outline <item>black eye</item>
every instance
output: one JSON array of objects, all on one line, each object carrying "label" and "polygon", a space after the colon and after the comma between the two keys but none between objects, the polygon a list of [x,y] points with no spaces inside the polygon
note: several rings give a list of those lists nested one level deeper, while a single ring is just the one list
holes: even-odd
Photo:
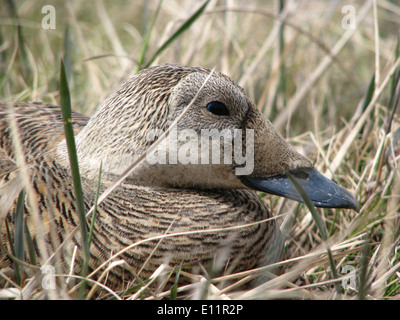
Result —
[{"label": "black eye", "polygon": [[216,115],[221,116],[223,115],[228,116],[230,115],[228,108],[223,103],[216,101],[211,101],[207,106],[207,110]]}]

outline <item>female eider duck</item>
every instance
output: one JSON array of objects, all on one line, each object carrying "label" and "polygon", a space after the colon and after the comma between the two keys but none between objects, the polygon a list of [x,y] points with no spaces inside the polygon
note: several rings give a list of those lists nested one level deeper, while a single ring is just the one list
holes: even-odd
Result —
[{"label": "female eider duck", "polygon": [[[284,172],[290,172],[296,177],[315,206],[322,207],[358,209],[358,203],[351,194],[317,172],[310,161],[294,150],[260,112],[242,89],[227,76],[201,67],[191,67],[168,64],[142,70],[129,79],[104,102],[90,119],[72,112],[72,119],[83,189],[84,204],[87,211],[93,206],[96,192],[100,163],[103,169],[100,187],[103,191],[152,146],[163,133],[168,133],[155,151],[143,158],[132,173],[110,194],[98,206],[90,252],[89,266],[92,271],[103,265],[103,269],[97,272],[96,278],[115,260],[124,260],[125,264],[108,269],[106,285],[116,289],[127,288],[127,284],[150,276],[163,262],[172,266],[186,265],[193,270],[203,270],[210,266],[220,251],[225,253],[225,266],[232,272],[245,270],[279,259],[279,229],[267,208],[254,189],[300,201],[303,201]],[[73,233],[79,222],[60,107],[41,103],[0,103],[0,229],[2,234],[0,252],[0,269],[12,260],[6,225],[10,226],[14,219],[18,195],[27,184],[23,171],[28,172],[31,195],[26,191],[25,215],[29,232],[33,239],[38,256],[44,259],[57,252],[50,263],[65,270],[70,268],[74,247],[79,248],[73,260],[76,270],[82,267],[82,256],[80,232]],[[39,212],[41,223],[37,222],[35,212]],[[161,239],[164,234],[179,234]],[[46,254],[41,250],[45,242]],[[17,155],[22,151],[23,157]]]}]

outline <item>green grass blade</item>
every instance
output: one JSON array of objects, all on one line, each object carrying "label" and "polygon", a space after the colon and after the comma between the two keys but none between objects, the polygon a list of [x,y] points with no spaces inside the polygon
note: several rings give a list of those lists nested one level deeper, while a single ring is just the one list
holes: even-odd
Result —
[{"label": "green grass blade", "polygon": [[358,280],[358,285],[357,287],[358,291],[357,295],[359,300],[365,300],[367,296],[367,293],[369,289],[369,284],[368,279],[369,281],[368,265],[369,263],[368,254],[370,250],[370,246],[367,240],[362,247],[360,263],[360,270]]},{"label": "green grass blade", "polygon": [[160,0],[154,16],[149,27],[147,28],[140,54],[138,61],[138,64],[136,72],[138,72],[143,64],[144,64],[144,57],[147,50],[150,38],[155,22],[156,21],[161,7],[162,1],[163,0]]},{"label": "green grass blade", "polygon": [[[14,248],[12,238],[8,221],[7,222],[7,218],[4,222],[5,222],[6,235],[6,239],[7,239],[10,246],[9,249],[10,247],[11,252],[8,254],[10,258],[14,261],[14,275],[16,282],[12,282],[15,283],[15,287],[18,286],[20,286],[21,279],[19,271],[19,268],[16,267],[16,263],[17,263],[14,258],[15,256]],[[3,277],[3,276],[1,277],[7,280],[5,281],[9,281],[10,279],[9,280],[7,276]]]},{"label": "green grass blade", "polygon": [[64,59],[63,61],[67,79],[70,84],[72,80],[72,57],[74,45],[71,38],[71,33],[69,25],[67,25],[65,29],[63,47],[64,45]]},{"label": "green grass blade", "polygon": [[315,207],[307,195],[302,187],[288,171],[286,171],[286,174],[291,181],[302,198],[304,202],[310,211],[319,231],[323,240],[327,241],[328,237],[327,236],[327,232],[324,224],[322,220],[317,212]]},{"label": "green grass blade", "polygon": [[[330,248],[326,242],[328,239],[327,232],[324,224],[315,207],[307,195],[302,187],[292,175],[287,171],[285,173],[291,181],[302,198],[307,207],[310,211],[320,233],[321,237],[325,242],[328,255],[329,262],[331,267],[333,279],[337,279],[338,277],[336,266]],[[338,282],[335,282],[335,287],[338,294],[342,291]]]},{"label": "green grass blade", "polygon": [[363,102],[363,104],[362,108],[363,112],[364,112],[371,101],[373,97],[375,90],[375,75],[374,73],[370,81],[366,96]]},{"label": "green grass blade", "polygon": [[17,26],[16,25],[17,31],[17,35],[19,48],[19,52],[21,56],[23,63],[23,69],[22,69],[25,78],[30,79],[32,74],[32,68],[28,58],[27,49],[25,38],[23,34],[22,27],[20,24],[20,22],[15,4],[13,0],[6,0],[6,2],[10,15],[15,19]]},{"label": "green grass blade", "polygon": [[[24,259],[24,210],[25,192],[26,191],[22,190],[19,195],[17,205],[15,217],[14,230],[14,255],[19,259],[23,261]],[[14,261],[14,268],[16,281],[20,286],[22,283],[22,275],[21,277],[22,270],[22,266],[21,269],[18,262]]]},{"label": "green grass blade", "polygon": [[[276,114],[278,107],[278,97],[282,98],[282,105],[286,105],[287,96],[286,91],[286,87],[287,85],[285,63],[283,59],[280,65],[278,77],[278,83],[277,88],[278,89],[274,90],[271,109],[271,114]],[[278,44],[277,48],[279,60],[283,58],[285,45],[285,23],[282,23],[279,27]],[[285,0],[278,0],[278,16],[284,14],[285,4]],[[267,103],[263,106],[262,113],[266,114],[265,113],[267,105]]]},{"label": "green grass blade", "polygon": [[29,256],[30,261],[32,265],[37,265],[37,258],[35,249],[33,239],[30,232],[28,227],[26,223],[25,226],[25,233],[27,244]]},{"label": "green grass blade", "polygon": [[[400,95],[400,70],[398,69],[392,76],[391,86],[390,87],[390,91],[389,89],[390,95],[388,105],[389,107],[392,106],[392,109],[389,122],[387,125],[386,134],[388,134],[391,130],[392,125],[395,113],[396,113],[397,106],[399,105]],[[398,39],[395,51],[395,59],[399,58],[400,52],[400,38],[398,38]]]},{"label": "green grass blade", "polygon": [[90,247],[92,240],[93,235],[94,227],[96,216],[98,204],[98,200],[100,193],[101,180],[102,172],[102,163],[101,161],[99,171],[97,188],[95,196],[94,205],[94,209],[92,215],[88,242]]},{"label": "green grass blade", "polygon": [[15,230],[15,244],[14,248],[16,257],[22,260],[24,256],[24,208],[25,192],[26,191],[22,190],[19,195],[17,203],[16,213],[15,216],[15,222],[14,226]]},{"label": "green grass blade", "polygon": [[74,134],[71,119],[71,103],[69,90],[67,76],[65,70],[63,59],[61,60],[60,77],[60,87],[61,105],[65,136],[67,145],[71,170],[78,213],[80,223],[80,227],[82,242],[82,246],[84,254],[84,261],[82,273],[83,278],[87,275],[88,269],[88,261],[90,256],[87,225],[86,221],[82,188],[77,155]]},{"label": "green grass blade", "polygon": [[175,40],[183,33],[190,28],[190,27],[201,15],[207,6],[210,1],[211,0],[207,0],[197,11],[186,20],[170,38],[165,41],[149,60],[146,64],[144,68],[145,68],[149,67],[160,54]]},{"label": "green grass blade", "polygon": [[181,263],[176,271],[176,279],[173,286],[172,285],[170,292],[171,290],[171,300],[177,300],[177,292],[179,281],[180,275],[182,268],[183,264]]}]

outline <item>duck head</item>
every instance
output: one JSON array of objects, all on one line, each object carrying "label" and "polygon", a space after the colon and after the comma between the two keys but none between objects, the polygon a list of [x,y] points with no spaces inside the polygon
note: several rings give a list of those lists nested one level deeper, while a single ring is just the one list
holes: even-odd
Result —
[{"label": "duck head", "polygon": [[[143,70],[129,79],[102,104],[76,138],[79,161],[83,176],[96,178],[100,162],[103,162],[103,172],[109,177],[119,175],[140,156],[147,152],[146,156],[129,179],[129,183],[172,188],[250,188],[285,197],[299,201],[303,201],[285,173],[290,172],[299,182],[314,205],[319,207],[350,208],[358,210],[358,203],[350,193],[319,173],[308,159],[293,149],[246,95],[245,91],[225,75],[215,72],[209,78],[210,70],[200,67],[185,67],[177,65],[162,65]],[[65,145],[61,143],[57,152],[60,158],[65,157]],[[152,152],[147,151],[160,136],[164,138]],[[179,121],[173,125],[178,116]]]}]

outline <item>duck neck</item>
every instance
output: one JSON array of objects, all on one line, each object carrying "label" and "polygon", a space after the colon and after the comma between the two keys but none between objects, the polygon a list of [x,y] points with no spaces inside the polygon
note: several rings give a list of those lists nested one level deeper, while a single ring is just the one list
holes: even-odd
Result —
[{"label": "duck neck", "polygon": [[[100,134],[94,135],[89,122],[88,124],[75,138],[76,149],[80,171],[82,176],[89,180],[96,180],[98,177],[100,166],[102,166],[103,178],[111,178],[122,173],[132,161],[133,157],[125,151],[121,150],[121,145],[117,149],[115,141],[109,141],[112,139],[103,139],[108,136],[113,137],[112,133],[107,133],[107,128],[104,126],[100,126],[105,129]],[[70,166],[69,155],[67,145],[65,139],[59,143],[56,152],[57,159],[63,166],[68,167]]]}]

